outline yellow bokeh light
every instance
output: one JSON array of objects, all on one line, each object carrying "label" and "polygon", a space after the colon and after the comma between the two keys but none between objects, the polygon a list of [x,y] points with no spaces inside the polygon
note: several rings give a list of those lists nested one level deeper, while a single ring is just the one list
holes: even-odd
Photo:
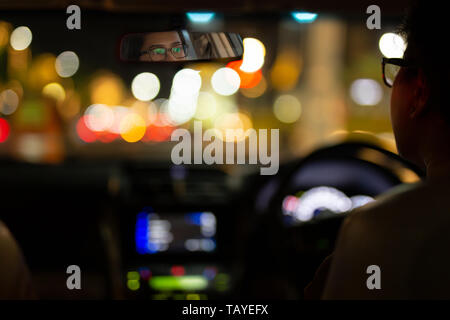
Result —
[{"label": "yellow bokeh light", "polygon": [[51,83],[50,83],[45,86],[44,87],[42,91],[43,96],[56,100],[58,102],[63,102],[66,96],[65,90],[60,83],[53,82]]},{"label": "yellow bokeh light", "polygon": [[43,86],[49,83],[58,81],[59,78],[54,67],[56,58],[53,54],[46,53],[37,57],[33,62],[30,70],[29,77],[29,82],[33,89],[37,90],[41,90]]},{"label": "yellow bokeh light", "polygon": [[209,119],[215,115],[217,110],[217,102],[214,96],[211,94],[207,92],[200,92],[197,101],[197,106],[195,116],[196,119],[203,120]]},{"label": "yellow bokeh light", "polygon": [[10,24],[6,22],[2,21],[0,21],[0,48],[5,46],[8,43],[9,39],[10,32],[12,28]]},{"label": "yellow bokeh light", "polygon": [[287,50],[279,55],[276,60],[272,68],[270,73],[270,77],[272,85],[276,90],[281,91],[288,91],[294,88],[298,81],[301,70],[302,65],[302,61],[299,55],[292,50]]},{"label": "yellow bokeh light", "polygon": [[124,86],[122,80],[116,75],[112,73],[106,72],[108,73],[101,73],[93,78],[90,84],[90,88],[91,102],[94,104],[104,104],[112,106],[115,105],[119,105],[123,99],[124,91]]},{"label": "yellow bokeh light", "polygon": [[230,142],[236,142],[244,140],[246,137],[246,131],[252,128],[253,126],[252,122],[248,115],[238,112],[240,113],[228,113],[224,114],[217,118],[214,124],[214,128],[218,131],[219,137],[221,136],[223,141]]},{"label": "yellow bokeh light", "polygon": [[144,135],[146,131],[146,123],[144,119],[139,115],[134,113],[130,113],[125,116],[122,120],[120,124],[120,134],[123,139],[128,142],[133,143],[139,141]]},{"label": "yellow bokeh light", "polygon": [[277,119],[282,122],[287,123],[292,123],[297,121],[300,117],[302,109],[300,102],[297,98],[291,95],[280,95],[276,100],[273,107],[273,111]]}]

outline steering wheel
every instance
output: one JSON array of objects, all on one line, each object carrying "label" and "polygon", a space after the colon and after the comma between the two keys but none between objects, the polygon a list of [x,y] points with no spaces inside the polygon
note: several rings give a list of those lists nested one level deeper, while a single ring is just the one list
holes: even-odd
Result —
[{"label": "steering wheel", "polygon": [[423,172],[397,155],[372,143],[350,141],[322,148],[293,164],[289,170],[279,180],[277,190],[271,198],[266,214],[261,216],[253,237],[259,242],[249,246],[253,249],[249,254],[247,276],[257,278],[249,282],[257,286],[250,293],[267,290],[259,286],[258,282],[279,283],[272,289],[273,295],[261,295],[265,298],[301,298],[303,289],[313,277],[315,271],[324,258],[332,252],[336,238],[345,214],[329,214],[326,219],[314,219],[296,224],[286,224],[285,215],[282,210],[282,203],[286,196],[295,194],[300,190],[304,191],[315,187],[324,186],[331,188],[344,189],[351,194],[363,194],[374,197],[399,184],[418,180],[424,176]]}]

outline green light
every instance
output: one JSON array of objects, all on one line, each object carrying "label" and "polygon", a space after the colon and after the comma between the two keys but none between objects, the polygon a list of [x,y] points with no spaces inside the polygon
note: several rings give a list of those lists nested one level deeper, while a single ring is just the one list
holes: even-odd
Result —
[{"label": "green light", "polygon": [[138,272],[134,271],[131,271],[127,273],[127,279],[130,280],[139,280],[140,278],[140,276]]},{"label": "green light", "polygon": [[200,300],[200,295],[198,294],[187,294],[186,299],[187,300]]},{"label": "green light", "polygon": [[208,285],[208,280],[202,276],[198,276],[193,275],[189,276],[155,276],[149,280],[149,284],[152,289],[161,291],[168,290],[204,290]]},{"label": "green light", "polygon": [[137,280],[128,280],[127,282],[127,286],[130,290],[135,291],[139,289],[140,287],[140,282]]},{"label": "green light", "polygon": [[153,300],[168,300],[169,295],[165,293],[158,293],[160,294],[155,294],[152,296]]}]

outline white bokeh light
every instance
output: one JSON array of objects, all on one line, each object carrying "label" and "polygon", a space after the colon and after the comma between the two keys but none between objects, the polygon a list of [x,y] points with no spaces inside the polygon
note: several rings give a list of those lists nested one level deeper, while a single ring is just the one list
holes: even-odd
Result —
[{"label": "white bokeh light", "polygon": [[225,67],[217,70],[213,75],[211,79],[211,84],[215,92],[221,95],[228,96],[236,93],[239,88],[240,84],[240,78],[238,73],[234,70],[230,68]]},{"label": "white bokeh light", "polygon": [[242,71],[250,73],[254,72],[258,70],[263,66],[265,57],[265,48],[262,42],[257,39],[253,38],[245,38],[243,41],[244,50],[242,66],[241,64],[240,68]]},{"label": "white bokeh light", "polygon": [[88,107],[85,112],[85,123],[88,128],[93,131],[98,131],[96,132],[104,131],[109,129],[113,126],[114,122],[114,111],[109,107],[105,105],[101,104],[95,104]]},{"label": "white bokeh light", "polygon": [[156,97],[159,92],[160,88],[160,82],[158,78],[154,73],[145,72],[137,75],[133,80],[131,86],[132,93],[135,98],[141,101],[147,101],[151,100]]},{"label": "white bokeh light", "polygon": [[394,33],[386,33],[381,36],[379,43],[379,48],[381,52],[385,57],[390,58],[402,58],[406,47],[406,43],[402,37]]},{"label": "white bokeh light", "polygon": [[31,44],[32,40],[32,33],[30,29],[28,27],[24,26],[20,26],[15,29],[14,30],[11,34],[10,39],[10,43],[13,49],[17,50],[18,51],[25,50]]},{"label": "white bokeh light", "polygon": [[2,91],[0,94],[0,114],[9,115],[10,115],[16,111],[18,107],[19,103],[19,98],[17,94],[14,90],[10,89],[9,89]]},{"label": "white bokeh light", "polygon": [[75,52],[70,51],[66,51],[64,52],[63,52],[59,55],[58,56],[55,61],[55,68],[58,75],[64,78],[70,77],[74,75],[77,71],[79,67],[79,59]]},{"label": "white bokeh light", "polygon": [[165,112],[168,118],[166,119],[173,125],[178,125],[187,122],[195,115],[198,97],[202,82],[199,71],[185,68],[179,71],[174,77],[171,90],[171,93],[167,104],[164,104],[161,109]]},{"label": "white bokeh light", "polygon": [[383,95],[383,91],[379,83],[372,79],[356,79],[352,84],[350,88],[350,94],[352,99],[356,104],[364,106],[373,106],[378,104],[381,100]]},{"label": "white bokeh light", "polygon": [[175,94],[181,96],[190,96],[198,94],[202,84],[201,78],[199,74],[199,71],[185,68],[177,72],[174,77],[172,85],[172,89],[171,94]]}]

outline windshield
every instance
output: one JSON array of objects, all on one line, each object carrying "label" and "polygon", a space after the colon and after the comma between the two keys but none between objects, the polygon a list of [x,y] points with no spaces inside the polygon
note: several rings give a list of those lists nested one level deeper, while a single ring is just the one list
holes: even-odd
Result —
[{"label": "windshield", "polygon": [[[71,158],[89,158],[140,159],[169,162],[175,142],[171,141],[171,135],[178,128],[184,128],[193,133],[195,121],[201,122],[203,131],[212,128],[221,131],[227,128],[244,129],[244,135],[233,138],[235,142],[246,138],[245,131],[249,129],[279,129],[279,149],[281,162],[303,155],[341,135],[363,131],[385,139],[393,146],[393,138],[389,120],[389,88],[383,86],[380,70],[380,60],[383,55],[395,56],[404,49],[401,38],[390,33],[398,22],[397,16],[384,18],[382,30],[367,30],[365,19],[354,19],[351,15],[320,13],[305,17],[295,12],[281,12],[277,15],[220,12],[212,15],[207,23],[197,23],[194,16],[185,13],[167,14],[108,12],[82,9],[80,29],[68,29],[70,15],[59,10],[35,12],[31,11],[5,11],[0,18],[0,110],[2,133],[0,144],[0,157],[34,162],[59,163]],[[156,63],[146,64],[122,61],[119,56],[120,41],[127,34],[170,30],[182,26],[191,32],[216,31],[237,32],[244,41],[244,61]],[[177,80],[181,90],[194,90],[197,94],[189,107],[168,103]],[[220,77],[230,77],[218,70],[225,67],[232,68],[239,77],[236,82],[221,84]],[[196,71],[199,76],[192,81],[185,69]],[[180,54],[180,48],[170,48],[166,55]]]}]

